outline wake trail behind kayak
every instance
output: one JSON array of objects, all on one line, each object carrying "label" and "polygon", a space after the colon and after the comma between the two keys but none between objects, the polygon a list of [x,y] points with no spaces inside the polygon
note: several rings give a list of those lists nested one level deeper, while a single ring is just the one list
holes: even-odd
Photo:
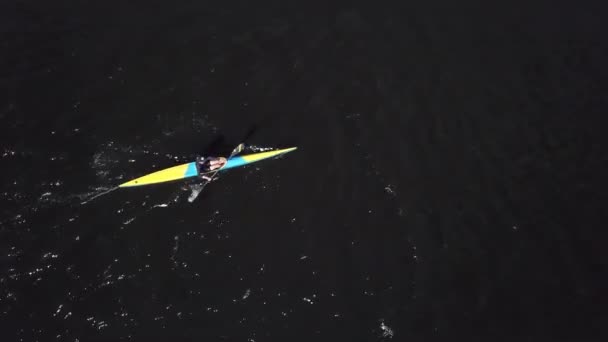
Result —
[{"label": "wake trail behind kayak", "polygon": [[103,196],[116,190],[120,187],[116,186],[115,187],[105,190],[97,194],[96,194],[82,202],[81,203],[82,205],[86,204],[91,201],[99,197]]}]

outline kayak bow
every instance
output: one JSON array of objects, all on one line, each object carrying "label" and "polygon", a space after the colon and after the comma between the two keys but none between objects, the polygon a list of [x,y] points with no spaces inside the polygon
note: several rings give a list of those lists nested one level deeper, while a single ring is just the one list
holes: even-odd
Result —
[{"label": "kayak bow", "polygon": [[[196,166],[196,162],[190,162],[165,169],[137,178],[119,185],[119,187],[130,187],[148,185],[195,177],[199,174]],[[227,163],[218,171],[222,171],[246,165],[266,159],[274,157],[296,150],[298,147],[292,147],[290,148],[282,149],[234,157],[228,160]]]}]

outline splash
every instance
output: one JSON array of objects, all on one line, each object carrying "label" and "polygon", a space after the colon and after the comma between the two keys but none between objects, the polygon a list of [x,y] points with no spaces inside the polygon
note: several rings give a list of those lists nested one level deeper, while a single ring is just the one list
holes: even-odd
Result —
[{"label": "splash", "polygon": [[394,336],[394,332],[393,329],[385,324],[383,319],[380,319],[380,328],[382,332],[382,337],[388,339],[388,338],[392,338]]},{"label": "splash", "polygon": [[277,148],[273,147],[265,147],[254,145],[247,145],[247,150],[251,150],[250,151],[255,153],[260,152],[264,152],[274,150]]}]

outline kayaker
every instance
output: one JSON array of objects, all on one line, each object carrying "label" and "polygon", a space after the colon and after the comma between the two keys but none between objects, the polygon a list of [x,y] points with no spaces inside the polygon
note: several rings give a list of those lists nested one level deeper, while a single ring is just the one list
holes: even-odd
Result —
[{"label": "kayaker", "polygon": [[199,169],[199,173],[202,178],[209,181],[211,178],[203,173],[210,172],[215,171],[222,167],[227,163],[227,159],[223,157],[208,157],[204,158],[200,157],[197,160]]}]

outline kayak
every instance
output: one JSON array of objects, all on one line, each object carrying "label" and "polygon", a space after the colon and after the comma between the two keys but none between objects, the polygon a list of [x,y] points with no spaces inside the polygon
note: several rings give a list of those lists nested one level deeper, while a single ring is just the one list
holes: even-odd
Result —
[{"label": "kayak", "polygon": [[[119,185],[118,187],[131,187],[155,184],[160,183],[184,179],[198,176],[199,174],[198,170],[196,166],[196,162],[190,162],[165,169],[137,178]],[[297,149],[297,147],[292,147],[290,148],[282,149],[232,157],[226,163],[219,171],[223,171],[234,168],[246,165],[266,159],[279,156],[293,151]]]}]

